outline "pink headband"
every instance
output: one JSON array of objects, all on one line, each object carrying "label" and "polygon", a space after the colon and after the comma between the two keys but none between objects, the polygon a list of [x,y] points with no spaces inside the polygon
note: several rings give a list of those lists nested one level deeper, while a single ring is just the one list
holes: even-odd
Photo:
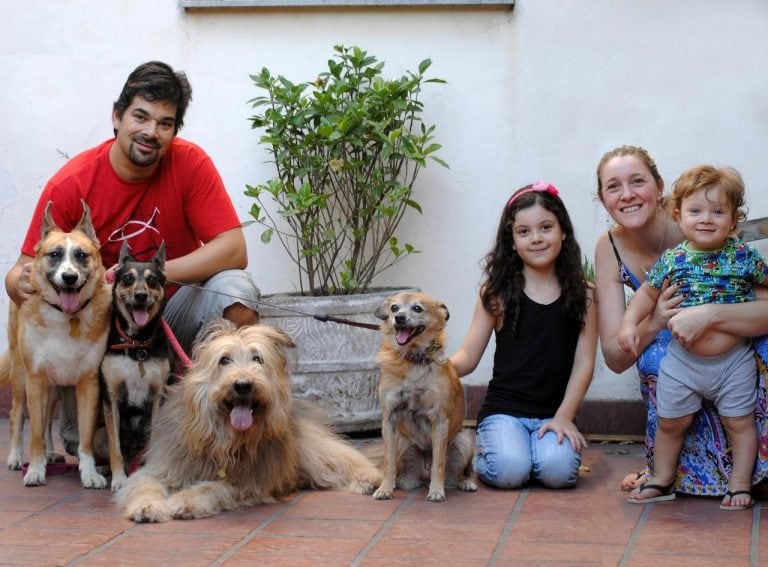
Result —
[{"label": "pink headband", "polygon": [[517,200],[522,195],[533,192],[545,192],[555,197],[559,196],[559,191],[551,183],[540,181],[531,185],[531,187],[514,194],[508,201],[506,205],[508,209],[516,199]]}]

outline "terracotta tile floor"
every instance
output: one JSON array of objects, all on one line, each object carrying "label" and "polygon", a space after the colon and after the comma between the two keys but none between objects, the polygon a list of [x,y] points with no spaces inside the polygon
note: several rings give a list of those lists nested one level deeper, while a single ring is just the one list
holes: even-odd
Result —
[{"label": "terracotta tile floor", "polygon": [[[535,487],[504,492],[482,486],[477,493],[449,492],[447,501],[438,505],[425,501],[426,491],[397,492],[394,501],[375,501],[368,497],[335,492],[302,491],[281,505],[255,507],[202,520],[173,522],[157,525],[137,525],[120,517],[111,502],[111,492],[81,489],[77,473],[50,476],[46,487],[24,488],[19,471],[0,470],[0,565],[143,565],[196,565],[374,566],[427,565],[452,566],[520,565],[725,566],[768,565],[768,537],[761,538],[761,528],[768,530],[768,517],[763,516],[761,502],[747,512],[720,512],[717,500],[679,497],[676,501],[645,506],[629,505],[617,485],[624,474],[642,466],[641,445],[593,444],[585,454],[583,474],[578,489],[558,491]],[[8,419],[0,419],[0,453],[4,462],[8,449]]]}]

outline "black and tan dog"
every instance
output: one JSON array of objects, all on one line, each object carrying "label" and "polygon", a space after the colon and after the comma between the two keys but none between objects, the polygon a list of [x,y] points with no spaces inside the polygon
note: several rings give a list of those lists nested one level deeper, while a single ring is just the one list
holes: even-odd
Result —
[{"label": "black and tan dog", "polygon": [[109,326],[111,300],[109,288],[104,282],[104,270],[99,251],[100,245],[93,228],[89,209],[84,201],[82,218],[72,232],[64,232],[53,222],[50,201],[44,212],[42,239],[36,246],[31,279],[36,292],[19,307],[11,303],[8,328],[9,352],[0,359],[0,375],[9,371],[13,395],[10,425],[11,447],[7,463],[10,469],[19,469],[23,461],[23,407],[26,400],[31,426],[30,461],[22,482],[28,486],[46,484],[47,462],[64,459],[54,453],[50,430],[57,386],[74,386],[76,391],[79,440],[78,453],[81,482],[85,488],[104,488],[107,480],[96,471],[93,453],[93,436],[98,417],[99,397],[98,369],[105,350]]},{"label": "black and tan dog", "polygon": [[157,414],[171,371],[172,354],[161,318],[166,299],[164,264],[165,264],[164,242],[149,262],[139,262],[134,259],[125,243],[122,247],[113,285],[113,310],[107,350],[101,365],[101,380],[104,417],[109,447],[112,491],[118,491],[126,479],[126,469],[147,444],[152,420]]},{"label": "black and tan dog", "polygon": [[377,499],[391,499],[395,486],[405,489],[414,489],[429,479],[428,500],[434,502],[444,501],[446,487],[470,491],[477,490],[472,462],[474,445],[471,431],[463,429],[464,408],[464,392],[455,370],[443,353],[444,327],[450,315],[446,306],[425,294],[408,292],[392,296],[376,309],[376,316],[385,322],[381,325],[382,343],[378,356],[381,372],[379,394],[382,410],[382,432],[385,454],[384,480],[372,496]]}]

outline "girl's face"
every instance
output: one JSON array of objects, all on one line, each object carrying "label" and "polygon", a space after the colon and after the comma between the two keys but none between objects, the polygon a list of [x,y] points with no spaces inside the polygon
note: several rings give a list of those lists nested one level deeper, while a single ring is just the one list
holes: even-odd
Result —
[{"label": "girl's face", "polygon": [[682,232],[689,241],[689,247],[695,250],[704,251],[710,251],[720,249],[731,232],[735,229],[736,221],[732,208],[725,198],[721,189],[716,187],[701,189],[682,199],[681,208],[675,210],[675,216]]},{"label": "girl's face", "polygon": [[565,236],[555,214],[538,204],[517,211],[512,227],[513,241],[514,247],[524,264],[531,267],[540,268],[547,267],[554,264],[560,253]]},{"label": "girl's face", "polygon": [[663,190],[663,183],[658,183],[642,160],[632,155],[625,155],[611,158],[600,171],[601,190],[601,200],[606,210],[616,223],[628,229],[635,229],[645,227],[657,214]]}]

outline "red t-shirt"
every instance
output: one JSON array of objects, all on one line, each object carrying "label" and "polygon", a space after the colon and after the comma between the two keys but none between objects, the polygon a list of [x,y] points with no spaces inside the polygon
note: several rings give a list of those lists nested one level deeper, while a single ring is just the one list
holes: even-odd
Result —
[{"label": "red t-shirt", "polygon": [[103,264],[108,268],[117,263],[122,242],[126,239],[135,258],[145,261],[152,257],[162,241],[165,240],[167,258],[172,259],[186,255],[221,233],[241,225],[222,180],[210,157],[197,145],[176,137],[150,179],[133,183],[124,181],[117,176],[109,160],[109,150],[115,140],[109,140],[72,158],[50,180],[40,196],[22,247],[23,254],[34,256],[34,246],[40,240],[43,212],[48,201],[53,201],[52,214],[57,226],[66,231],[72,230],[80,220],[83,211],[80,199],[84,199],[90,208],[93,225],[100,241]]}]

